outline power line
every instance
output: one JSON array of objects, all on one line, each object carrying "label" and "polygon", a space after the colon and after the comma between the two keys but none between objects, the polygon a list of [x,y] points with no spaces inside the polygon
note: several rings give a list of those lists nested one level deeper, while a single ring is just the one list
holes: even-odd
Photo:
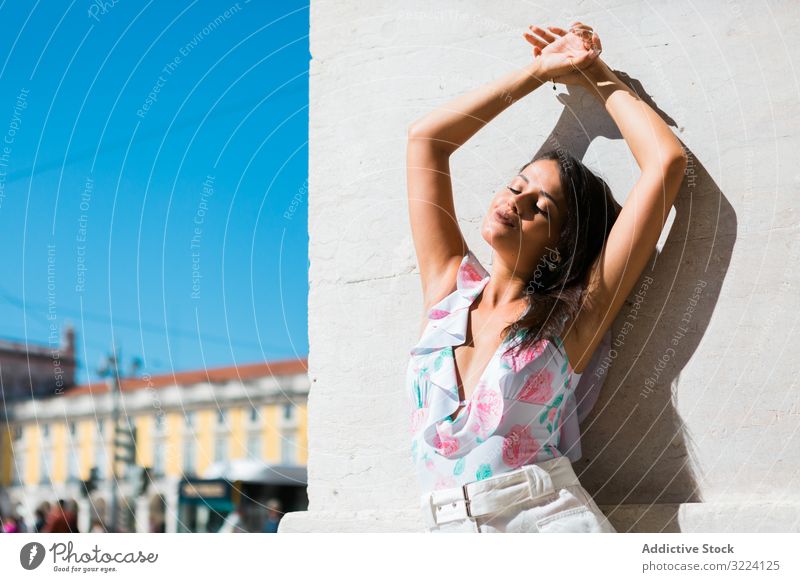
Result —
[{"label": "power line", "polygon": [[[145,322],[114,317],[113,322],[114,326],[118,325],[123,328],[147,331],[154,333],[167,333],[172,336],[196,339],[209,343],[214,343],[232,346],[262,349],[266,348],[278,350],[285,349],[285,345],[257,343],[206,334],[199,334],[195,331],[191,331],[179,328],[161,326]],[[0,287],[0,294],[6,302],[18,307],[26,313],[38,319],[39,313],[30,311],[30,308],[47,309],[47,305],[35,302],[24,302]],[[59,308],[59,312],[91,321],[106,323],[112,323],[110,316],[67,308]],[[44,322],[48,327],[50,322]]]}]

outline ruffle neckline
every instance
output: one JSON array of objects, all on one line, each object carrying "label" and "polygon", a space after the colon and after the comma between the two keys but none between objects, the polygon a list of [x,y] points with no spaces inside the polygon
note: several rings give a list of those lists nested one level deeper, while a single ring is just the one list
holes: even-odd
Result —
[{"label": "ruffle neckline", "polygon": [[515,355],[501,356],[511,342],[520,335],[504,339],[486,366],[473,394],[467,401],[467,409],[453,421],[450,417],[461,405],[457,383],[454,347],[464,343],[467,329],[470,306],[488,283],[490,275],[472,252],[468,250],[457,270],[457,289],[431,308],[428,313],[429,322],[420,340],[410,351],[412,357],[440,351],[426,370],[430,384],[428,405],[429,409],[423,430],[423,437],[436,453],[448,458],[462,457],[494,434],[501,422],[505,407],[504,388],[521,366]]},{"label": "ruffle neckline", "polygon": [[411,356],[420,355],[451,346],[457,346],[464,342],[468,317],[469,307],[477,296],[482,292],[490,277],[489,273],[480,263],[472,251],[468,250],[466,254],[462,259],[457,272],[457,289],[432,307],[428,312],[427,316],[429,321],[422,336],[415,346],[410,350]]}]

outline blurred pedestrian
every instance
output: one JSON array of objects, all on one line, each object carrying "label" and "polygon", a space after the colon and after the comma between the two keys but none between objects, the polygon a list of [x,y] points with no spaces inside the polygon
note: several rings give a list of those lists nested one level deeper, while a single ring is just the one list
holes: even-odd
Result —
[{"label": "blurred pedestrian", "polygon": [[77,507],[75,501],[67,501],[59,498],[58,502],[48,516],[45,524],[41,531],[44,533],[78,533],[77,520]]},{"label": "blurred pedestrian", "polygon": [[149,530],[150,528],[150,533],[166,533],[165,521],[163,517],[153,518],[151,516]]},{"label": "blurred pedestrian", "polygon": [[35,511],[34,532],[41,532],[46,522],[47,517],[51,509],[49,502],[44,501]]},{"label": "blurred pedestrian", "polygon": [[262,533],[278,533],[278,526],[283,514],[281,510],[282,506],[279,500],[274,498],[267,501],[266,505],[267,511],[267,518],[262,529]]}]

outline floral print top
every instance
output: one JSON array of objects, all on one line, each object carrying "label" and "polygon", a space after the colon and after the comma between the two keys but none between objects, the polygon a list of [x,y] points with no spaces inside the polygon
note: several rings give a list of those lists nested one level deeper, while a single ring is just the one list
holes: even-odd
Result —
[{"label": "floral print top", "polygon": [[[418,342],[410,351],[411,356],[407,370],[407,384],[410,407],[411,452],[422,492],[458,486],[561,455],[565,449],[573,462],[581,456],[578,438],[578,420],[573,389],[581,375],[572,370],[559,338],[543,339],[522,353],[516,348],[504,356],[504,352],[519,335],[504,339],[484,371],[470,399],[460,402],[455,370],[454,347],[464,343],[470,306],[483,290],[491,277],[472,252],[468,250],[457,271],[457,289],[429,310],[427,326]],[[463,402],[465,406],[453,421],[450,417]]]}]

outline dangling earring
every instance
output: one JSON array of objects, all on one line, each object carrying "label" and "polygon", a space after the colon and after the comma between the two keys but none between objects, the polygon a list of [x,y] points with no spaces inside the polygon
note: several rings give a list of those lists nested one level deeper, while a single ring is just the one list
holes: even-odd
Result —
[{"label": "dangling earring", "polygon": [[561,258],[560,253],[557,248],[551,251],[551,260],[544,259],[546,264],[548,268],[551,272],[556,270],[560,266]]}]

